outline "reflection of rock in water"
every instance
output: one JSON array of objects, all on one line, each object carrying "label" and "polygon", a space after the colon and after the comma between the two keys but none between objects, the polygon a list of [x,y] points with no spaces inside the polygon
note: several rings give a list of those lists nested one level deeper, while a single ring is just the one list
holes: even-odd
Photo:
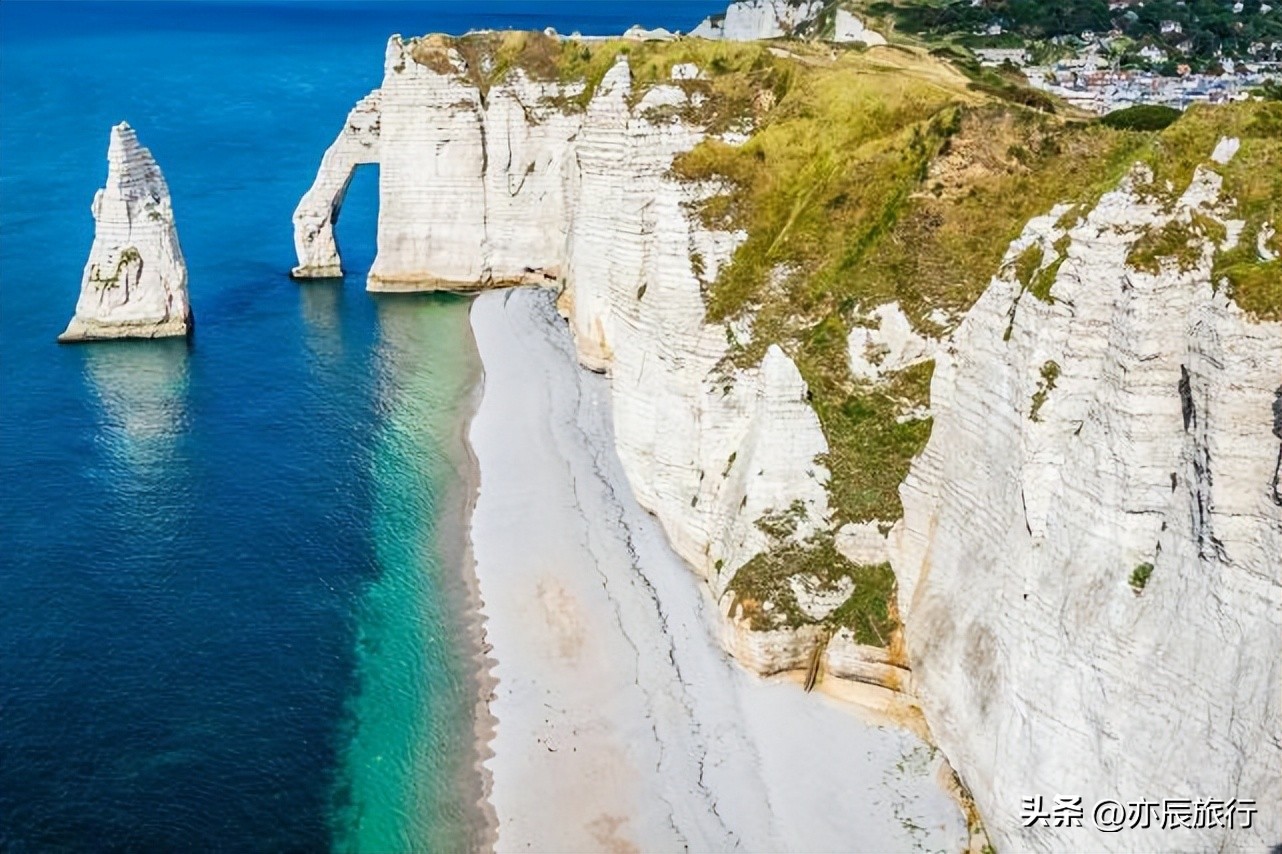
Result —
[{"label": "reflection of rock in water", "polygon": [[317,281],[299,287],[301,315],[306,326],[306,340],[308,348],[320,359],[328,364],[337,361],[342,354],[341,309],[343,290],[342,281]]},{"label": "reflection of rock in water", "polygon": [[111,346],[93,345],[85,348],[86,377],[101,404],[98,435],[114,454],[136,467],[160,466],[170,459],[175,442],[184,428],[188,372],[188,346],[186,340],[158,340],[149,342],[117,342]]}]

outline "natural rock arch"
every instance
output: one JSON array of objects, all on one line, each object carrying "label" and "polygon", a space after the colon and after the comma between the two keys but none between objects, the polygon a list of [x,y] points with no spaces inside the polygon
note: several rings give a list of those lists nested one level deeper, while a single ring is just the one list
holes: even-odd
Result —
[{"label": "natural rock arch", "polygon": [[334,227],[356,168],[363,164],[378,164],[380,155],[381,111],[381,90],[376,89],[357,103],[349,113],[344,127],[325,153],[314,183],[301,200],[293,216],[295,245],[299,263],[290,274],[296,278],[333,278],[342,276],[341,260],[334,234]]}]

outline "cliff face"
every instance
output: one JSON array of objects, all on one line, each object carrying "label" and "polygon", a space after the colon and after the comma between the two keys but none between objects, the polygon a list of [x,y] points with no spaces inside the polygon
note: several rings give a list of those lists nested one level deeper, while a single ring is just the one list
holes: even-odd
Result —
[{"label": "cliff face", "polygon": [[858,17],[830,0],[742,0],[729,4],[725,12],[705,18],[689,35],[711,40],[748,41],[810,35],[818,35],[839,43],[861,43],[872,46],[886,44],[885,38],[878,33],[868,29]]},{"label": "cliff face", "polygon": [[[1179,850],[1266,849],[1282,836],[1278,685],[1282,676],[1282,505],[1277,493],[1278,403],[1282,396],[1282,323],[1252,321],[1212,280],[1212,255],[1237,240],[1244,226],[1227,213],[1217,173],[1201,167],[1187,191],[1172,204],[1146,194],[1142,169],[1072,225],[1064,207],[1031,221],[1008,255],[1009,263],[939,351],[931,395],[935,429],[902,488],[905,516],[892,537],[900,607],[921,702],[936,738],[972,792],[999,850]],[[1141,829],[1110,833],[1079,829],[1022,827],[1021,798],[1079,794],[1085,802],[1248,797],[1261,807],[1253,831]],[[1192,244],[1193,252],[1143,271],[1133,266],[1143,237],[1205,218],[1223,224]],[[1043,249],[1041,268],[1054,282],[1041,299],[1017,280],[1015,260],[1034,245]]]},{"label": "cliff face", "polygon": [[340,268],[331,227],[354,164],[376,157],[381,167],[378,253],[367,283],[371,290],[473,289],[520,282],[563,287],[561,306],[573,329],[582,363],[611,374],[619,454],[640,501],[660,519],[677,552],[705,575],[719,597],[736,569],[770,544],[756,523],[761,516],[797,505],[800,515],[794,536],[804,538],[826,525],[826,471],[815,461],[828,447],[795,364],[776,346],[757,367],[741,370],[722,365],[736,332],[722,324],[706,324],[702,288],[729,258],[742,236],[704,229],[688,210],[707,190],[672,177],[672,159],[704,138],[700,127],[679,117],[699,96],[673,83],[635,92],[627,59],[619,57],[588,98],[583,85],[538,80],[519,70],[486,87],[461,53],[442,42],[393,38],[388,45],[383,86],[360,104],[321,164],[320,174],[294,216],[300,275],[328,275]]},{"label": "cliff face", "polygon": [[729,4],[725,13],[707,18],[690,33],[694,37],[743,41],[778,38],[791,35],[799,28],[813,21],[826,5],[820,0],[744,0]]},{"label": "cliff face", "polygon": [[735,234],[702,229],[688,210],[705,192],[682,184],[669,174],[673,156],[699,142],[700,131],[679,121],[650,121],[646,113],[685,102],[685,93],[677,87],[652,88],[630,113],[628,65],[620,63],[611,70],[591,104],[575,149],[577,190],[565,267],[568,287],[562,299],[584,365],[611,372],[619,451],[639,501],[661,519],[677,552],[707,577],[719,597],[736,569],[768,545],[768,538],[754,523],[763,515],[801,501],[803,519],[796,534],[803,537],[821,527],[826,516],[825,470],[814,461],[828,447],[815,415],[806,404],[806,386],[791,359],[776,346],[755,369],[738,370],[721,365],[736,331],[722,324],[706,324],[702,282],[714,279],[740,240]]},{"label": "cliff face", "polygon": [[[568,222],[570,139],[578,133],[584,120],[552,105],[561,87],[516,75],[484,92],[469,77],[464,59],[451,48],[415,43],[407,47],[395,39],[389,44],[383,88],[378,254],[369,278],[370,290],[418,289],[427,281],[448,288],[522,282],[528,270],[557,270],[565,253]],[[415,50],[435,68],[415,61]]]},{"label": "cliff face", "polygon": [[134,130],[123,122],[112,128],[108,154],[108,176],[106,184],[95,196],[92,207],[95,224],[95,235],[83,276],[74,317],[58,340],[66,342],[120,338],[151,338],[187,335],[191,327],[191,313],[188,299],[186,267],[177,237],[169,192],[165,181],[149,150],[139,144]]},{"label": "cliff face", "polygon": [[[1118,188],[1113,166],[1141,160],[1151,137],[1071,124],[985,100],[945,67],[900,52],[782,59],[778,51],[689,40],[661,49],[587,46],[503,34],[483,47],[436,37],[388,43],[383,85],[354,110],[294,217],[301,275],[331,275],[340,268],[332,228],[352,167],[380,162],[379,252],[368,280],[370,290],[465,290],[524,283],[556,288],[583,365],[610,374],[617,449],[633,491],[721,602],[723,642],[743,664],[763,674],[809,666],[918,698],[934,736],[973,793],[996,843],[1013,849],[1208,848],[1278,837],[1282,788],[1278,742],[1282,525],[1278,489],[1282,326],[1244,313],[1270,287],[1262,260],[1279,249],[1267,182],[1254,186],[1249,225],[1220,185],[1237,143],[1199,145],[1195,122],[1175,135],[1213,159],[1176,198],[1154,192],[1140,171]],[[1253,797],[1261,807],[1253,835],[1143,829],[1113,833],[1021,826],[1021,800],[1039,795],[1106,799]],[[1274,115],[1261,113],[1239,172],[1270,174]],[[1228,262],[1250,269],[1255,294],[1233,293],[1217,270]],[[754,84],[713,89],[706,75],[716,62]],[[1044,199],[1083,199],[1097,183],[1114,187],[1076,213]],[[1027,222],[994,278],[1001,247]],[[735,97],[731,122],[710,108]]]}]

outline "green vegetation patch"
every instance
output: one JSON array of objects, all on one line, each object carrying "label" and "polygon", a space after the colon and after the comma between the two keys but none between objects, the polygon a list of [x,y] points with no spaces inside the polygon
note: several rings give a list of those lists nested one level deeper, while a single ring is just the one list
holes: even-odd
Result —
[{"label": "green vegetation patch", "polygon": [[[1273,103],[1248,105],[1254,109],[1235,109],[1241,147],[1231,162],[1219,170],[1224,178],[1225,194],[1234,200],[1231,217],[1242,220],[1245,224],[1236,247],[1219,250],[1214,261],[1213,276],[1216,283],[1226,282],[1231,296],[1243,309],[1258,320],[1282,321],[1282,260],[1282,201],[1282,103]],[[1268,261],[1259,253],[1262,242],[1266,251],[1274,254],[1274,260]]]},{"label": "green vegetation patch", "polygon": [[801,500],[795,500],[790,507],[785,510],[772,512],[764,515],[756,521],[756,526],[774,541],[779,542],[792,538],[796,531],[797,526],[805,519],[807,513],[805,505]]},{"label": "green vegetation patch", "polygon": [[1098,121],[1109,127],[1120,130],[1149,131],[1160,131],[1165,129],[1181,117],[1181,111],[1174,108],[1157,105],[1139,105],[1108,113]]},{"label": "green vegetation patch", "polygon": [[[1261,176],[1247,174],[1249,163],[1275,162],[1276,148],[1282,145],[1282,104],[1248,102],[1213,106],[1196,104],[1187,110],[1183,117],[1153,139],[1140,158],[1154,171],[1153,191],[1175,197],[1186,191],[1198,166],[1210,167],[1225,178],[1224,190],[1235,198],[1258,195],[1272,183]],[[1211,163],[1209,158],[1221,138],[1238,138],[1243,146],[1227,167]]]},{"label": "green vegetation patch", "polygon": [[[687,180],[715,182],[725,189],[695,209],[708,227],[746,230],[747,239],[708,289],[708,319],[725,322],[748,312],[754,316],[753,340],[732,350],[731,361],[740,367],[755,364],[771,343],[781,343],[801,369],[829,443],[830,494],[840,522],[898,518],[902,513],[897,487],[931,432],[929,420],[897,422],[900,415],[927,404],[932,365],[920,365],[875,386],[857,381],[849,372],[846,342],[851,325],[877,305],[897,300],[917,330],[937,336],[948,330],[935,322],[937,309],[956,318],[970,308],[998,270],[1004,253],[1029,220],[1062,202],[1090,204],[1119,181],[1152,135],[1112,129],[1093,122],[1069,121],[972,90],[968,77],[922,53],[880,50],[795,62],[794,75],[770,109],[757,115],[757,132],[741,147],[710,138],[675,161],[673,173]],[[1029,269],[1021,272],[1028,285],[1047,292],[1058,265],[1044,282]]]},{"label": "green vegetation patch", "polygon": [[1269,262],[1258,261],[1246,262],[1236,265],[1228,264],[1218,269],[1230,284],[1230,294],[1237,304],[1250,315],[1259,320],[1282,321],[1282,259]]},{"label": "green vegetation patch", "polygon": [[995,69],[983,66],[972,60],[964,60],[956,63],[971,79],[970,88],[1009,102],[1043,112],[1054,113],[1058,111],[1059,103],[1056,99],[1046,93],[1031,87],[1022,72],[1013,67],[1007,66]]},{"label": "green vegetation patch", "polygon": [[1146,562],[1137,565],[1130,575],[1129,582],[1131,586],[1137,595],[1144,589],[1154,569],[1154,564]]},{"label": "green vegetation patch", "polygon": [[[850,628],[858,643],[887,648],[898,626],[891,605],[895,591],[895,576],[889,564],[866,566],[853,564],[836,550],[831,535],[820,535],[805,543],[782,544],[748,562],[738,571],[728,587],[734,598],[734,607],[740,608],[753,630],[767,630],[817,624],[799,608],[789,578],[800,575],[812,575],[819,580],[821,588],[835,589],[847,577],[854,585],[851,596],[819,624],[834,628]],[[768,610],[764,607],[768,601],[772,607]]]},{"label": "green vegetation patch", "polygon": [[515,69],[521,69],[533,80],[545,82],[583,81],[590,84],[598,83],[613,62],[614,54],[607,51],[594,51],[577,42],[565,41],[539,32],[497,31],[468,34],[456,37],[436,34],[412,40],[409,45],[410,56],[418,63],[440,74],[455,74],[451,51],[455,52],[464,64],[464,76],[477,87],[484,101],[493,85],[505,80]]},{"label": "green vegetation patch", "polygon": [[[414,60],[440,74],[455,73],[449,54],[453,49],[464,62],[464,76],[478,88],[484,101],[493,86],[507,79],[517,68],[534,81],[566,85],[582,84],[579,94],[550,98],[553,105],[566,110],[581,110],[590,102],[607,72],[622,54],[627,56],[632,77],[634,105],[655,84],[670,84],[684,89],[694,103],[684,108],[671,108],[672,116],[704,127],[713,132],[721,132],[770,105],[788,90],[798,62],[777,57],[763,43],[714,42],[700,39],[642,42],[614,39],[591,42],[553,37],[541,32],[507,31],[469,34],[457,37],[434,35],[414,40],[409,51]],[[693,62],[701,71],[700,79],[672,81],[671,74],[674,65]],[[814,49],[799,45],[795,49],[804,54]]]},{"label": "green vegetation patch", "polygon": [[100,268],[95,264],[92,278],[96,290],[109,290],[119,287],[120,277],[126,266],[133,264],[141,264],[142,260],[141,255],[136,247],[128,246],[121,250],[113,271],[108,277],[102,277]]},{"label": "green vegetation patch", "polygon": [[889,562],[876,565],[857,565],[852,576],[855,582],[855,589],[850,598],[827,618],[828,623],[836,627],[850,629],[854,635],[857,643],[885,648],[890,645],[893,634],[898,628],[898,623],[891,611],[890,603],[894,600],[896,589],[896,578]]},{"label": "green vegetation patch", "polygon": [[1135,242],[1127,256],[1127,263],[1132,269],[1152,274],[1158,274],[1164,261],[1173,261],[1181,272],[1193,269],[1202,257],[1202,235],[1192,222],[1175,219],[1158,228],[1148,230]]},{"label": "green vegetation patch", "polygon": [[912,459],[923,450],[931,434],[932,420],[912,418],[900,422],[901,416],[928,403],[934,361],[928,361],[888,376],[880,383],[854,382],[848,388],[834,377],[845,369],[846,350],[834,348],[830,351],[820,348],[802,350],[797,364],[804,374],[817,378],[813,386],[829,392],[813,395],[813,404],[828,439],[829,451],[818,460],[832,472],[828,487],[830,501],[846,518],[864,521],[898,519],[902,514],[898,490],[909,469]]},{"label": "green vegetation patch", "polygon": [[[1171,203],[1186,191],[1198,167],[1210,168],[1222,178],[1222,196],[1231,203],[1226,216],[1246,223],[1235,247],[1220,247],[1214,258],[1213,277],[1216,284],[1227,283],[1231,297],[1246,311],[1258,320],[1282,320],[1282,286],[1279,282],[1279,264],[1262,258],[1257,248],[1262,231],[1268,226],[1277,231],[1282,223],[1282,103],[1268,102],[1191,107],[1182,118],[1152,140],[1140,157],[1154,173],[1154,178],[1144,192]],[[1176,223],[1142,237],[1127,260],[1135,268],[1155,273],[1163,259],[1172,259],[1184,270],[1196,262],[1201,245],[1197,236],[1222,245],[1226,232],[1214,218],[1196,213],[1190,222]],[[1238,152],[1227,164],[1213,164],[1208,157],[1222,138],[1236,138],[1240,144]],[[1275,237],[1271,251],[1277,251],[1282,243]]]},{"label": "green vegetation patch", "polygon": [[1058,276],[1059,271],[1067,256],[1070,239],[1066,234],[1056,241],[1054,247],[1056,254],[1054,259],[1035,273],[1026,289],[1043,302],[1050,303],[1054,301],[1050,292]]},{"label": "green vegetation patch", "polygon": [[1026,289],[1031,285],[1037,272],[1041,268],[1044,258],[1044,251],[1039,243],[1033,243],[1022,252],[1015,260],[1013,265],[1017,280]]},{"label": "green vegetation patch", "polygon": [[1062,370],[1056,361],[1047,361],[1041,368],[1038,387],[1031,400],[1030,419],[1035,422],[1040,421],[1040,411],[1050,394],[1055,388]]},{"label": "green vegetation patch", "polygon": [[[1078,202],[1089,207],[1124,175],[1145,139],[1144,135],[1073,123],[996,104],[966,111],[959,131],[935,160],[892,230],[860,260],[860,272],[867,290],[898,300],[919,328],[929,328],[927,317],[932,308],[942,308],[957,316],[968,309],[988,285],[1008,247],[1032,217],[1045,214],[1057,204]],[[1031,286],[1031,272],[1026,268],[1020,280]],[[1030,252],[1025,265],[1032,266],[1034,252]]]},{"label": "green vegetation patch", "polygon": [[1036,298],[1047,303],[1053,302],[1050,292],[1057,278],[1059,270],[1067,256],[1061,254],[1050,264],[1045,267],[1036,274],[1028,289]]}]

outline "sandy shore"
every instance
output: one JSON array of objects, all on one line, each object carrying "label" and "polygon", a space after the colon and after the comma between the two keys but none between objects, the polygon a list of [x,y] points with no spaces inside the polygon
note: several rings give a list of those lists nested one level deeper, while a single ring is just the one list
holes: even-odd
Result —
[{"label": "sandy shore", "polygon": [[712,636],[715,607],[702,584],[668,547],[657,523],[634,502],[613,447],[607,380],[578,369],[566,325],[556,316],[549,293],[523,289],[482,294],[470,314],[485,372],[484,390],[469,436],[481,475],[471,531],[487,641],[496,662],[490,711],[496,723],[487,762],[500,851],[750,850],[754,851],[961,850],[966,830],[959,811],[933,780],[938,760],[908,732],[866,724],[834,699],[802,693],[793,683],[762,681],[734,665]]}]

